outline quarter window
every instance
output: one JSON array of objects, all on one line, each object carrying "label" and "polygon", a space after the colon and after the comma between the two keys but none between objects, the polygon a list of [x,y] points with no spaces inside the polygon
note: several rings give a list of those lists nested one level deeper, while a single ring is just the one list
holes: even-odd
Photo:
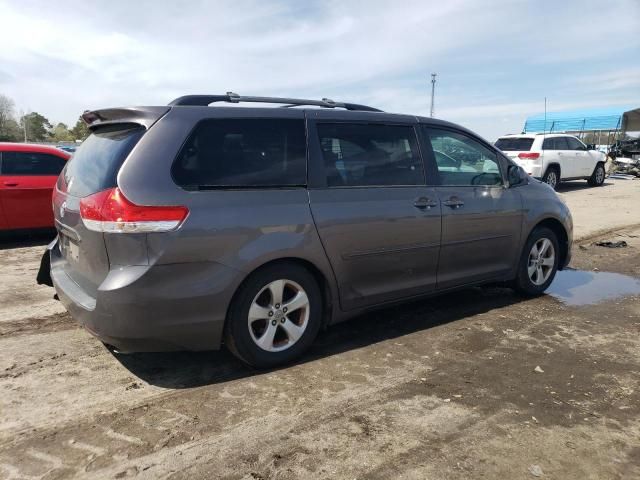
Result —
[{"label": "quarter window", "polygon": [[207,188],[237,188],[295,186],[302,186],[306,184],[306,146],[304,124],[302,120],[292,119],[211,119],[200,122],[183,147],[172,167],[172,175],[177,184],[188,189]]},{"label": "quarter window", "polygon": [[2,165],[1,172],[3,175],[26,176],[58,176],[64,167],[67,160],[57,156],[49,154],[32,152],[8,152],[2,152]]},{"label": "quarter window", "polygon": [[488,186],[499,185],[503,183],[496,152],[488,148],[469,136],[456,132],[445,130],[424,127],[432,147],[442,185],[466,186],[477,185],[483,185]]},{"label": "quarter window", "polygon": [[328,187],[355,186],[388,186],[421,185],[425,183],[424,171],[413,126],[359,124],[319,124],[317,127],[326,173]]}]

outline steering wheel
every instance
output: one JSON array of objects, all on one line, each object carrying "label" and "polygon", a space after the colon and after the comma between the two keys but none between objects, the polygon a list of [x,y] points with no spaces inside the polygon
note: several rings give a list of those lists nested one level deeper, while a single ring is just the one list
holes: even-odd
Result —
[{"label": "steering wheel", "polygon": [[453,167],[459,170],[462,164],[462,160],[458,158],[454,158],[440,151],[434,150],[434,154],[436,157],[436,162],[439,166],[448,167]]}]

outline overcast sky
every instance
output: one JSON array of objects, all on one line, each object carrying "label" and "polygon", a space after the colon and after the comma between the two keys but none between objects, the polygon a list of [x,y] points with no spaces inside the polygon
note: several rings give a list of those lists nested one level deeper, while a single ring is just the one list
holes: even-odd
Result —
[{"label": "overcast sky", "polygon": [[331,99],[368,104],[388,111],[429,115],[430,72],[437,72],[435,116],[460,123],[492,140],[501,134],[520,131],[526,116],[542,111],[546,95],[549,110],[604,106],[640,106],[640,0],[512,1],[443,0],[435,1],[295,1],[157,1],[112,0],[108,2],[0,0],[0,92],[14,99],[17,110],[39,111],[52,121],[73,124],[82,110],[113,106],[165,104],[177,96],[190,93],[223,93],[230,90],[246,95],[265,95]]}]

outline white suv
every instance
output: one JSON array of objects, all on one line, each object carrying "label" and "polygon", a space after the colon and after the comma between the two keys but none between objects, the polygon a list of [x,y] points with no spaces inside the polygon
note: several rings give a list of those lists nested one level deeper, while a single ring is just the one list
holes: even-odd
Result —
[{"label": "white suv", "polygon": [[606,157],[604,153],[590,149],[576,137],[564,134],[520,134],[501,137],[496,141],[495,145],[524,169],[530,175],[547,183],[555,189],[560,182],[565,180],[586,179],[591,186],[600,186],[604,182]]}]

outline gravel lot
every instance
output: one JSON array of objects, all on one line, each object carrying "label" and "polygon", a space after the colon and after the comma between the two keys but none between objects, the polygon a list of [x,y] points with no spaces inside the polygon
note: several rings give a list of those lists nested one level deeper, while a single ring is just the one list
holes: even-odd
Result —
[{"label": "gravel lot", "polygon": [[[478,288],[372,313],[322,332],[311,352],[299,364],[267,373],[250,370],[225,352],[114,355],[70,319],[48,289],[33,285],[44,241],[5,238],[0,249],[0,478],[167,478],[178,479],[357,478],[456,479],[481,478],[529,479],[533,478],[578,479],[640,478],[640,227],[631,225],[640,222],[640,181],[618,181],[597,189],[584,189],[581,181],[564,187],[562,194],[574,213],[577,241],[571,271],[561,273],[549,295],[526,301],[504,288]],[[627,240],[628,248],[610,249],[594,246],[586,236],[616,227],[602,238]]]}]

